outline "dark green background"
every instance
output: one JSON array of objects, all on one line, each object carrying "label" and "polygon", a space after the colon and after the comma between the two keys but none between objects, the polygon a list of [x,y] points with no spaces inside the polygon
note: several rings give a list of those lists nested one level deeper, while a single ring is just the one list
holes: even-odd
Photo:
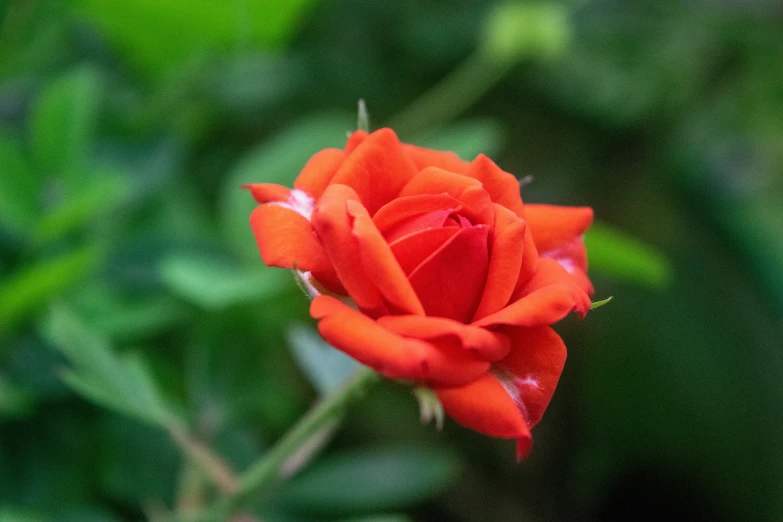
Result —
[{"label": "dark green background", "polygon": [[[345,361],[316,358],[308,335],[290,335],[292,325],[312,326],[305,299],[287,272],[263,268],[246,220],[253,203],[238,187],[252,181],[290,184],[309,155],[326,146],[340,146],[356,124],[356,99],[366,99],[374,128],[398,115],[402,140],[456,150],[467,159],[484,151],[508,171],[534,179],[522,189],[525,201],[593,206],[599,225],[587,241],[598,299],[614,295],[611,305],[558,326],[570,350],[565,372],[527,460],[515,464],[513,444],[469,432],[448,421],[442,433],[418,423],[417,403],[407,387],[386,382],[351,409],[335,439],[303,474],[263,496],[255,510],[266,521],[321,520],[405,521],[634,520],[643,515],[661,520],[775,521],[783,519],[783,12],[778,1],[578,1],[512,5],[498,15],[496,2],[173,0],[0,0],[0,522],[161,519],[190,489],[180,453],[158,424],[158,410],[185,420],[196,434],[241,471],[262,454],[319,395],[288,349],[293,345],[312,368]],[[421,119],[406,118],[404,110],[445,77],[440,90],[417,105]],[[77,376],[104,387],[91,395],[74,383]],[[141,396],[136,378],[153,380],[151,396]],[[209,500],[212,491],[196,478],[194,490]],[[474,104],[470,99],[475,86],[488,87]]]}]

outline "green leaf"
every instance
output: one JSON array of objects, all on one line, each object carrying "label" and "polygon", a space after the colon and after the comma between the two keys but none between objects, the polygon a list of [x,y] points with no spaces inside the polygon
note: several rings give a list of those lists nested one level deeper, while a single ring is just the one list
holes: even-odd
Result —
[{"label": "green leaf", "polygon": [[36,172],[30,165],[24,155],[20,144],[10,136],[0,133],[0,225],[20,234],[26,232],[35,221],[39,212],[41,187],[39,177]]},{"label": "green leaf", "polygon": [[10,383],[0,374],[0,418],[17,417],[24,416],[31,413],[35,401],[31,393]]},{"label": "green leaf", "polygon": [[98,173],[90,178],[90,183],[75,188],[64,202],[44,216],[38,223],[35,229],[35,237],[38,242],[44,242],[61,236],[84,225],[96,222],[99,216],[109,210],[116,208],[119,204],[128,194],[128,184],[118,175],[106,173]]},{"label": "green leaf", "polygon": [[284,288],[285,280],[281,274],[261,266],[251,269],[243,269],[207,256],[179,254],[167,257],[161,262],[160,269],[161,278],[172,291],[194,304],[207,309],[217,309],[247,302],[257,301],[270,297]]},{"label": "green leaf", "polygon": [[313,0],[269,0],[262,2],[243,0],[227,2],[217,2],[210,0],[159,0],[153,3],[139,2],[135,0],[114,0],[110,3],[99,0],[77,0],[76,5],[79,10],[90,17],[118,50],[136,69],[155,79],[164,77],[167,72],[190,60],[198,60],[217,51],[235,51],[239,48],[273,48],[285,43],[299,26],[298,21],[302,12]]},{"label": "green leaf", "polygon": [[87,67],[82,67],[72,71],[49,85],[36,102],[32,109],[31,132],[33,152],[37,163],[46,173],[60,173],[75,176],[81,176],[91,147],[96,126],[100,101],[101,87],[100,77],[94,69]]},{"label": "green leaf", "polygon": [[11,328],[63,291],[93,271],[98,265],[101,255],[97,248],[85,248],[57,257],[37,262],[13,274],[0,285],[0,331]]},{"label": "green leaf", "polygon": [[504,137],[504,130],[501,124],[495,120],[483,119],[461,122],[436,131],[424,133],[415,138],[412,143],[432,149],[455,152],[463,160],[470,161],[481,153],[493,158],[499,153],[503,145]]},{"label": "green leaf", "polygon": [[121,356],[115,353],[108,341],[89,330],[69,311],[59,305],[53,309],[46,327],[46,331],[54,344],[68,359],[72,365],[72,369],[65,372],[63,377],[66,383],[85,398],[97,404],[149,423],[167,426],[177,423],[178,419],[160,393],[158,387],[140,356],[132,353]]},{"label": "green leaf", "polygon": [[347,452],[330,456],[318,461],[283,487],[280,496],[285,505],[299,511],[326,513],[345,513],[389,509],[415,504],[440,493],[448,487],[457,474],[459,466],[455,456],[441,449],[418,447],[401,447]]},{"label": "green leaf", "polygon": [[330,346],[312,329],[301,326],[294,326],[287,331],[287,340],[300,367],[308,377],[320,394],[325,394],[340,386],[361,367],[359,363],[342,352]]},{"label": "green leaf", "polygon": [[187,316],[188,307],[175,297],[165,293],[153,293],[129,298],[103,284],[97,284],[81,289],[70,296],[68,302],[85,320],[92,330],[113,339],[121,339],[149,337],[175,324]]},{"label": "green leaf", "polygon": [[613,298],[613,296],[611,296],[607,298],[602,300],[597,301],[593,301],[591,305],[591,310],[594,310],[603,306],[609,303]]},{"label": "green leaf", "polygon": [[38,513],[20,508],[15,508],[11,506],[3,506],[0,510],[0,521],[7,522],[48,522],[50,519]]},{"label": "green leaf", "polygon": [[585,241],[591,270],[617,279],[658,289],[663,289],[670,285],[672,280],[672,269],[667,258],[653,247],[642,242],[626,233],[601,223],[594,223],[585,235]]},{"label": "green leaf", "polygon": [[349,115],[317,115],[298,122],[263,144],[245,156],[238,164],[228,178],[222,192],[220,204],[221,222],[224,237],[237,252],[254,261],[258,261],[258,250],[249,225],[249,216],[257,205],[248,192],[241,189],[242,185],[253,183],[276,183],[291,187],[298,174],[312,155],[324,148],[345,146],[346,134],[354,128],[355,120]]}]

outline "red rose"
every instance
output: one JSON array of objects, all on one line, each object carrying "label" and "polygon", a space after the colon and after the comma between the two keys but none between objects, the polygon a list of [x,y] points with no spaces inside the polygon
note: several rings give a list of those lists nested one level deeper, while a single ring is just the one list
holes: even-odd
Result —
[{"label": "red rose", "polygon": [[260,204],[249,219],[266,265],[298,269],[313,286],[314,297],[310,310],[325,341],[390,378],[410,380],[433,388],[448,415],[465,426],[491,436],[517,439],[518,456],[526,455],[531,443],[530,429],[539,421],[553,394],[566,358],[566,346],[550,326],[572,311],[583,315],[590,309],[592,288],[586,274],[586,255],[581,237],[592,221],[592,209],[522,204],[518,180],[482,155],[468,164],[449,152],[439,152],[400,143],[392,129],[382,129],[371,134],[359,131],[350,136],[344,150],[326,149],[312,156],[290,190],[279,185],[259,184],[247,186]]}]

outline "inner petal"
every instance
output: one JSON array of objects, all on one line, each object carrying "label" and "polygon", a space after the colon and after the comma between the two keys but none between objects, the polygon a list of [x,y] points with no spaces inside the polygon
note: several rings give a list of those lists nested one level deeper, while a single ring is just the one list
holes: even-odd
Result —
[{"label": "inner petal", "polygon": [[[428,229],[436,228],[440,228],[444,226],[456,226],[456,222],[450,219],[451,215],[454,211],[453,209],[443,209],[412,216],[396,224],[383,233],[389,244],[409,234]],[[446,223],[450,221],[454,224]]]},{"label": "inner petal", "polygon": [[427,315],[450,318],[465,323],[469,322],[480,300],[487,275],[489,260],[488,245],[489,225],[476,225],[460,229],[437,250],[410,273],[409,279],[423,306]]},{"label": "inner petal", "polygon": [[407,235],[391,243],[390,245],[392,252],[407,276],[426,259],[442,246],[461,230],[456,226],[448,226],[446,227],[425,229]]}]

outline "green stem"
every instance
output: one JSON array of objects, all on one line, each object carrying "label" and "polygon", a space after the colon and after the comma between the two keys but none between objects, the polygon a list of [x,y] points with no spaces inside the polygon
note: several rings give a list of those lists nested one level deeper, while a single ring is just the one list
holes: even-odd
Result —
[{"label": "green stem", "polygon": [[384,124],[401,134],[409,134],[450,121],[473,104],[484,94],[501,80],[516,62],[512,61],[501,61],[489,56],[483,48],[479,48],[455,69],[403,111]]},{"label": "green stem", "polygon": [[201,442],[193,437],[184,429],[176,425],[172,425],[167,428],[172,438],[188,457],[191,463],[199,469],[222,491],[229,494],[238,490],[238,480],[228,465]]},{"label": "green stem", "polygon": [[251,501],[256,494],[279,479],[287,462],[315,436],[323,429],[328,428],[343,412],[347,405],[363,395],[367,387],[378,380],[378,375],[369,368],[361,368],[354,377],[339,389],[326,397],[318,403],[288,431],[276,445],[259,460],[243,473],[235,491],[227,494],[207,516],[205,520],[229,520],[231,515]]}]

